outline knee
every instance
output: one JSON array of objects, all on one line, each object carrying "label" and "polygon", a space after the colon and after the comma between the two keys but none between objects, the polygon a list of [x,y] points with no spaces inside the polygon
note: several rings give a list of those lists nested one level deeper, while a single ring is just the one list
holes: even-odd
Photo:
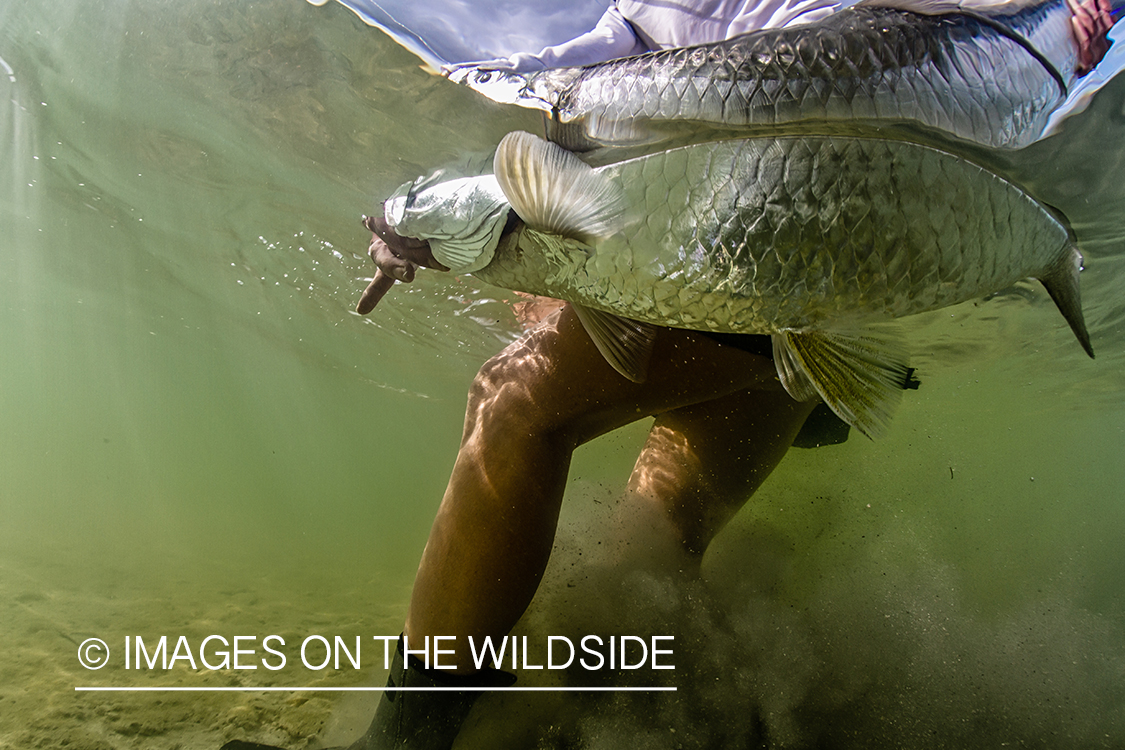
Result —
[{"label": "knee", "polygon": [[566,419],[557,407],[557,395],[546,368],[531,363],[525,358],[516,358],[506,351],[488,360],[480,369],[474,378],[468,393],[464,438],[480,431],[487,431],[491,437],[509,436],[514,439],[523,439],[563,433],[566,428]]}]

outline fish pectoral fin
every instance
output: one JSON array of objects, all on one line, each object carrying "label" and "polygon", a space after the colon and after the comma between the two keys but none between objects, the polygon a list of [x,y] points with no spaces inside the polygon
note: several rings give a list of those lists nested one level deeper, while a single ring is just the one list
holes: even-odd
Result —
[{"label": "fish pectoral fin", "polygon": [[494,159],[494,171],[501,188],[517,215],[532,228],[587,242],[610,236],[617,231],[624,201],[621,189],[612,179],[581,161],[577,156],[557,145],[525,132],[515,131],[504,137],[498,147]]},{"label": "fish pectoral fin", "polygon": [[1046,272],[1038,276],[1085,351],[1091,358],[1095,357],[1086,327],[1081,306],[1079,275],[1082,265],[1082,257],[1077,247],[1072,244]]},{"label": "fish pectoral fin", "polygon": [[574,304],[573,308],[583,326],[598,350],[610,365],[625,378],[637,384],[645,381],[658,326],[624,318],[601,311]]},{"label": "fish pectoral fin", "polygon": [[915,387],[912,377],[913,369],[906,364],[905,346],[898,335],[887,332],[782,331],[772,335],[775,362],[781,382],[792,397],[800,401],[807,401],[819,395],[840,418],[872,439],[884,432],[904,389]]},{"label": "fish pectoral fin", "polygon": [[603,145],[589,137],[585,120],[574,120],[567,122],[562,122],[556,119],[545,118],[545,128],[547,137],[550,141],[559,145],[566,150],[573,152],[586,152],[595,150]]},{"label": "fish pectoral fin", "polygon": [[595,114],[588,114],[583,117],[565,122],[552,119],[547,121],[546,133],[548,140],[571,152],[585,152],[607,147],[619,148],[645,144],[660,139],[659,135],[653,132],[651,128],[642,126],[638,118],[615,119]]}]

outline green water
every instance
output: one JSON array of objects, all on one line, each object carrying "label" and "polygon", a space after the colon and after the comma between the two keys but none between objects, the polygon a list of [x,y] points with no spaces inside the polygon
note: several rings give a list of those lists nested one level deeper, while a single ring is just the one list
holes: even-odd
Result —
[{"label": "green water", "polygon": [[[537,129],[536,116],[501,109],[420,70],[412,56],[340,8],[287,0],[199,2],[0,1],[0,110],[0,636],[0,747],[212,748],[235,736],[305,748],[346,740],[370,710],[371,695],[74,693],[74,686],[355,685],[378,680],[377,671],[127,672],[117,663],[95,673],[79,667],[75,644],[94,634],[116,648],[127,635],[395,634],[400,628],[415,567],[457,449],[465,392],[478,366],[519,333],[502,291],[432,273],[396,290],[369,319],[350,313],[370,271],[359,216],[405,180],[442,165],[471,170],[511,128]],[[887,438],[793,453],[711,550],[704,583],[624,570],[592,555],[645,432],[642,424],[579,451],[552,569],[521,633],[600,632],[631,625],[678,634],[677,695],[666,699],[497,698],[483,703],[465,746],[706,747],[757,707],[779,747],[1120,747],[1125,745],[1125,408],[1125,312],[1118,289],[1125,274],[1125,196],[1118,175],[1122,87],[1112,85],[1078,124],[1009,165],[1073,218],[1087,256],[1083,299],[1099,359],[1090,363],[1038,288],[926,317],[910,324],[924,387],[908,395]]]}]

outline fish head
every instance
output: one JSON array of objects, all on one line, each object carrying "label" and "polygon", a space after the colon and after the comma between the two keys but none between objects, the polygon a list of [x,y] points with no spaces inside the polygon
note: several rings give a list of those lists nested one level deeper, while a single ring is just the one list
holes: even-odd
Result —
[{"label": "fish head", "polygon": [[514,71],[485,67],[468,65],[453,68],[446,76],[455,83],[467,86],[491,100],[501,104],[508,104],[537,109],[548,112],[552,110],[552,104],[535,93],[527,74]]}]

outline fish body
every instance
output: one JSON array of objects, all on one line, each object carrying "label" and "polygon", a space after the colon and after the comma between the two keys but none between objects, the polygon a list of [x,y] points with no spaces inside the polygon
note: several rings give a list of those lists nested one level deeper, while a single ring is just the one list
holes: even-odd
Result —
[{"label": "fish body", "polygon": [[[1081,313],[1077,284],[1080,256],[1066,223],[1018,187],[968,161],[931,147],[906,142],[839,136],[759,137],[694,144],[593,169],[562,148],[525,133],[512,133],[503,140],[495,157],[495,178],[526,227],[475,274],[499,286],[570,300],[590,315],[689,329],[773,335],[780,376],[795,397],[821,396],[843,417],[870,435],[886,420],[880,399],[894,399],[893,387],[858,386],[845,374],[817,375],[820,358],[855,359],[846,353],[865,340],[863,369],[892,384],[900,380],[906,365],[889,349],[883,358],[871,325],[982,297],[1030,276],[1043,281],[1087,351],[1091,351]],[[863,393],[871,408],[854,403],[853,392]],[[617,369],[638,380],[627,362]]]},{"label": "fish body", "polygon": [[730,130],[794,128],[811,133],[902,123],[926,127],[984,147],[1017,148],[1036,140],[1076,79],[1077,49],[1071,30],[1071,11],[1064,0],[1000,3],[970,7],[940,0],[882,0],[841,10],[816,23],[759,31],[719,43],[660,51],[584,67],[546,70],[529,74],[464,68],[451,77],[498,101],[542,109],[547,115],[547,138],[575,151],[675,140],[690,141],[694,133],[711,128]]},{"label": "fish body", "polygon": [[[965,157],[979,148],[1020,148],[1036,140],[1076,79],[1078,54],[1068,0],[1026,0],[968,5],[946,0],[868,0],[815,23],[756,32],[723,42],[663,51],[583,67],[531,73],[462,69],[456,79],[499,101],[540,108],[546,114],[548,142],[520,132],[508,134],[495,155],[495,179],[525,227],[502,243],[489,263],[474,273],[496,285],[571,301],[601,354],[624,376],[641,381],[658,326],[771,335],[779,378],[794,399],[821,398],[842,418],[869,436],[882,431],[909,375],[904,346],[881,323],[983,297],[1030,276],[1043,283],[1087,353],[1093,356],[1081,309],[1078,284],[1081,256],[1065,219],[1020,188]],[[592,166],[570,152],[598,150],[602,156],[583,156]]]}]

